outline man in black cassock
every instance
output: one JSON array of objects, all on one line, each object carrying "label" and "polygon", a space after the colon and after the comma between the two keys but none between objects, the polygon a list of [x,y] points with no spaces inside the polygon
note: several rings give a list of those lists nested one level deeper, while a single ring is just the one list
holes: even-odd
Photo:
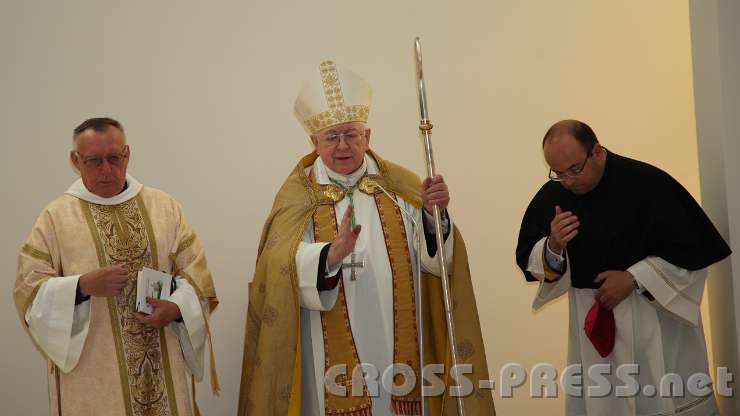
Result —
[{"label": "man in black cassock", "polygon": [[[710,386],[702,392],[661,396],[660,381],[668,373],[678,374],[686,387],[690,375],[708,373],[707,355],[700,313],[700,305],[708,266],[729,256],[731,250],[692,196],[669,174],[649,164],[615,154],[602,147],[589,125],[575,120],[563,120],[552,126],[543,139],[544,156],[550,168],[550,181],[544,184],[530,203],[523,218],[516,252],[517,262],[528,281],[541,281],[533,306],[535,310],[565,293],[569,294],[569,340],[568,363],[583,365],[583,395],[566,397],[566,415],[719,415]],[[587,387],[608,382],[613,388],[626,385],[629,379],[639,382],[640,392],[627,397],[613,389],[603,397],[588,397]],[[622,364],[638,364],[640,374],[626,375],[616,370]],[[600,383],[598,374],[590,378],[588,369],[596,364],[607,364],[611,367],[594,367],[590,370],[605,374]],[[643,389],[647,385],[658,387],[657,394],[651,394],[651,388]],[[623,366],[622,371],[635,369]]]}]

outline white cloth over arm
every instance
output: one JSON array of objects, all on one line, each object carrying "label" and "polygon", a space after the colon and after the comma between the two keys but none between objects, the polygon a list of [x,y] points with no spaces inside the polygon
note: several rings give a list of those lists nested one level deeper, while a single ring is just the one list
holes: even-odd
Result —
[{"label": "white cloth over arm", "polygon": [[68,373],[77,365],[88,333],[90,317],[90,304],[89,300],[75,306],[76,293],[79,275],[49,279],[41,285],[31,305],[26,312],[25,318],[28,328],[36,343],[43,351],[63,372]]},{"label": "white cloth over arm", "polygon": [[[63,372],[67,373],[74,369],[79,361],[89,328],[90,316],[90,301],[86,300],[79,305],[75,305],[76,290],[80,275],[49,279],[41,285],[31,306],[25,316],[29,330],[37,344],[44,352]],[[193,288],[186,280],[179,278],[176,281],[177,289],[172,295],[169,300],[178,305],[183,319],[183,323],[173,322],[170,326],[179,339],[188,367],[197,380],[202,380],[204,350],[206,335],[203,311],[207,311],[207,302],[201,304]]]},{"label": "white cloth over arm", "polygon": [[541,282],[533,303],[533,309],[538,310],[548,302],[557,298],[568,292],[571,285],[569,258],[565,256],[566,265],[564,274],[556,282],[548,282],[545,278],[545,271],[543,261],[543,252],[547,238],[544,237],[536,243],[530,253],[527,269],[531,274]]},{"label": "white cloth over arm", "polygon": [[194,288],[183,278],[177,277],[175,281],[177,289],[173,292],[168,300],[178,305],[182,318],[182,322],[173,321],[169,326],[178,337],[186,364],[197,381],[202,381],[204,369],[204,352],[207,336],[205,320],[209,318],[209,308],[207,299],[200,300]]},{"label": "white cloth over arm", "polygon": [[[301,303],[301,307],[312,310],[323,311],[330,310],[335,304],[338,294],[338,286],[331,290],[325,291],[319,291],[317,288],[317,277],[321,251],[330,242],[318,242],[314,243],[313,226],[313,219],[311,219],[304,234],[303,241],[299,243],[299,247],[296,254],[296,263],[300,294]],[[332,276],[339,272],[342,263],[336,265],[333,269],[329,270],[327,276]]]},{"label": "white cloth over arm", "polygon": [[658,304],[667,311],[679,318],[684,320],[694,326],[698,326],[701,320],[700,313],[700,306],[707,274],[707,268],[694,271],[687,270],[676,266],[659,257],[649,256],[627,269],[639,283],[643,287],[652,294]]}]

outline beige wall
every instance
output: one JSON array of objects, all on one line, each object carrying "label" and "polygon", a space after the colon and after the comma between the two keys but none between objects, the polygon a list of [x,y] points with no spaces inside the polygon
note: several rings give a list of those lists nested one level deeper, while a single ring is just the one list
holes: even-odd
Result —
[{"label": "beige wall", "polygon": [[[733,244],[740,240],[740,189],[737,185],[740,180],[740,167],[737,162],[737,157],[740,153],[740,120],[736,117],[740,109],[740,50],[737,43],[740,33],[737,23],[740,18],[740,3],[734,0],[691,0],[690,7],[693,59],[695,105],[702,197],[706,211],[724,237]],[[713,350],[716,365],[726,367],[736,374],[740,368],[738,323],[740,319],[740,284],[737,272],[740,268],[740,258],[736,255],[712,268],[712,277],[707,284],[707,292],[711,302],[710,306]],[[740,414],[740,401],[729,398],[720,398],[719,405],[724,415]]]},{"label": "beige wall", "polygon": [[[438,168],[446,177],[452,192],[451,214],[466,236],[491,372],[495,376],[503,363],[518,362],[530,367],[540,361],[562,366],[566,352],[566,303],[561,301],[534,315],[530,307],[536,286],[526,283],[515,266],[513,252],[522,211],[547,175],[539,144],[545,129],[557,119],[575,117],[590,123],[608,149],[649,161],[669,171],[695,195],[699,195],[688,7],[687,1],[473,1],[465,2],[395,1],[225,2],[164,1],[42,3],[4,0],[0,5],[2,66],[0,111],[4,149],[0,172],[5,198],[0,258],[6,276],[0,289],[7,299],[0,307],[0,329],[5,336],[2,353],[3,384],[0,393],[7,414],[44,414],[46,389],[43,363],[20,327],[10,300],[16,254],[38,212],[76,178],[65,161],[73,125],[94,114],[115,116],[125,124],[133,153],[130,171],[146,184],[165,189],[179,199],[206,246],[222,302],[212,323],[223,393],[213,399],[202,385],[199,395],[202,409],[209,415],[233,415],[237,396],[248,282],[251,277],[259,233],[278,186],[300,156],[309,151],[308,140],[292,116],[292,102],[305,73],[325,57],[353,67],[376,87],[371,122],[375,150],[421,173],[424,164],[417,132],[417,113],[412,54],[412,37],[422,35]],[[529,399],[527,389],[519,389],[513,399],[496,400],[501,415],[562,414],[562,400]]]}]

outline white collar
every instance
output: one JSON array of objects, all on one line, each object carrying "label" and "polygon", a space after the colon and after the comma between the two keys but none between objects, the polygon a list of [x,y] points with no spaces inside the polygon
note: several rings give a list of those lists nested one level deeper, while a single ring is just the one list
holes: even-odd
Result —
[{"label": "white collar", "polygon": [[86,188],[81,178],[74,182],[65,193],[94,204],[103,205],[117,205],[127,201],[135,197],[140,192],[143,187],[135,178],[128,174],[127,173],[126,178],[127,187],[124,191],[117,195],[109,198],[104,198],[94,194]]},{"label": "white collar", "polygon": [[337,173],[329,169],[323,162],[319,156],[314,164],[317,183],[322,185],[332,183],[331,179],[338,182],[344,186],[348,187],[353,186],[366,174],[377,174],[379,170],[376,162],[366,154],[364,157],[363,163],[360,168],[347,175]]}]

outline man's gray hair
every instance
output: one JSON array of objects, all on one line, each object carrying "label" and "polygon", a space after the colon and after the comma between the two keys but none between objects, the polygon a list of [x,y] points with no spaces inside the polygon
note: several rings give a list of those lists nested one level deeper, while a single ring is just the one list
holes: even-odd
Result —
[{"label": "man's gray hair", "polygon": [[125,132],[121,123],[113,118],[105,117],[98,117],[94,118],[90,118],[84,121],[73,130],[73,146],[76,148],[77,139],[85,130],[92,129],[97,132],[103,132],[112,127],[116,128],[124,134],[124,144],[125,142]]}]

